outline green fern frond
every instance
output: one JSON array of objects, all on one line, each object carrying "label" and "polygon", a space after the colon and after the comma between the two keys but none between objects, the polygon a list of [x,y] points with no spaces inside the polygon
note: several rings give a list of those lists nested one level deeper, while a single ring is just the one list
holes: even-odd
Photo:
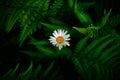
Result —
[{"label": "green fern frond", "polygon": [[9,78],[14,79],[14,77],[19,66],[19,65],[18,63],[14,69],[10,69],[8,72],[3,75],[3,79],[4,78],[7,80],[11,79]]},{"label": "green fern frond", "polygon": [[12,80],[13,74],[12,76],[10,75],[12,71],[12,69],[11,69],[6,73],[2,76],[2,79],[5,80],[11,80],[8,78],[11,78]]},{"label": "green fern frond", "polygon": [[63,26],[67,26],[67,24],[61,21],[51,17],[50,19],[49,17],[49,21],[53,24]]},{"label": "green fern frond", "polygon": [[[37,41],[36,39],[33,38],[33,37],[31,37],[31,41],[27,43],[35,46],[35,47],[39,52],[37,54],[36,52],[33,52],[31,51],[30,53],[29,51],[26,52],[26,51],[22,51],[23,53],[30,55],[31,57],[39,57],[40,59],[46,56],[49,56],[49,57],[54,57],[56,54],[55,54],[54,50],[52,50],[52,48],[45,47],[49,45],[48,41],[46,40]],[[40,52],[40,53],[39,53]]]},{"label": "green fern frond", "polygon": [[17,70],[19,66],[19,65],[18,63],[13,71],[12,71],[11,75],[15,75]]},{"label": "green fern frond", "polygon": [[[95,4],[95,2],[80,2],[79,1],[78,6],[79,4],[78,9],[81,10],[81,8],[84,12],[86,10],[91,6]],[[82,8],[83,8],[84,9],[82,9]]]},{"label": "green fern frond", "polygon": [[[120,65],[119,61],[120,59],[120,57],[119,56],[114,56],[116,57],[111,58],[108,63],[110,65],[112,65],[110,66],[114,69],[118,67],[120,66],[117,66],[117,67],[114,65]],[[116,54],[118,55],[120,53]]]},{"label": "green fern frond", "polygon": [[40,22],[42,25],[53,31],[54,30],[58,30],[56,29],[64,28],[59,26],[53,25],[48,23]]},{"label": "green fern frond", "polygon": [[100,26],[102,27],[105,26],[109,18],[110,14],[112,10],[111,8],[107,14],[104,14],[106,15],[102,18]]},{"label": "green fern frond", "polygon": [[42,54],[41,53],[36,51],[37,52],[30,50],[32,51],[28,50],[30,51],[26,50],[22,51],[24,50],[19,51],[19,52],[24,54],[33,58],[37,58],[42,59],[46,56]]},{"label": "green fern frond", "polygon": [[78,2],[79,1],[75,0],[74,9],[74,11],[79,20],[82,24],[87,25],[94,23],[93,22],[89,15],[88,14],[83,11],[85,10],[79,10],[79,8],[78,10],[79,6],[82,8],[81,4],[80,6],[79,4],[78,6]]},{"label": "green fern frond", "polygon": [[85,54],[88,53],[93,49],[101,42],[110,37],[110,35],[105,35],[107,36],[104,36],[95,40],[92,42],[90,42],[92,43],[88,45],[85,49]]},{"label": "green fern frond", "polygon": [[99,36],[98,30],[100,29],[100,26],[95,26],[91,25],[86,28],[73,27],[74,29],[83,34],[92,38],[95,38]]},{"label": "green fern frond", "polygon": [[96,58],[100,56],[105,48],[110,44],[112,43],[114,39],[110,39],[108,40],[103,42],[101,45],[97,46],[95,51],[94,54],[90,54],[89,57],[94,58]]},{"label": "green fern frond", "polygon": [[27,70],[24,71],[19,74],[16,79],[17,80],[21,79],[22,80],[29,80],[30,78],[34,78],[32,77],[31,76],[33,72],[33,62],[31,60],[31,63]]},{"label": "green fern frond", "polygon": [[56,55],[54,51],[50,48],[47,47],[37,46],[37,49],[45,55],[50,57],[54,57]]},{"label": "green fern frond", "polygon": [[62,26],[50,24],[48,23],[40,22],[41,24],[42,25],[49,29],[49,30],[53,31],[58,29],[62,29],[68,31],[68,33],[70,33],[72,37],[74,35],[76,31],[66,26]]},{"label": "green fern frond", "polygon": [[40,63],[37,67],[36,69],[35,67],[34,74],[35,76],[36,74],[36,76],[40,73],[42,69],[42,65]]},{"label": "green fern frond", "polygon": [[118,14],[116,15],[115,15],[109,18],[109,21],[108,19],[107,24],[113,27],[114,27],[119,24],[120,24],[120,15]]},{"label": "green fern frond", "polygon": [[31,72],[32,72],[33,66],[33,62],[31,60],[31,63],[27,70],[26,70],[20,74],[20,75],[24,76]]},{"label": "green fern frond", "polygon": [[[120,50],[117,49],[120,47],[120,45],[113,45],[113,46],[103,52],[100,57],[99,60],[102,61],[103,64],[107,62],[111,59],[113,58],[120,53]],[[111,55],[111,53],[112,53],[112,54]]]},{"label": "green fern frond", "polygon": [[23,42],[26,38],[27,37],[31,34],[34,32],[32,31],[36,31],[36,24],[34,22],[33,24],[29,25],[31,26],[27,25],[24,26],[22,32],[21,30],[20,40],[19,38],[20,46],[21,46]]},{"label": "green fern frond", "polygon": [[81,51],[86,45],[89,38],[90,37],[85,37],[87,38],[84,38],[78,42],[75,48],[75,52],[77,53]]},{"label": "green fern frond", "polygon": [[45,80],[45,79],[48,75],[52,69],[54,64],[54,63],[53,61],[50,65],[44,72],[41,76],[41,80]]},{"label": "green fern frond", "polygon": [[28,44],[39,45],[43,46],[48,45],[48,41],[46,40],[36,41],[38,40],[34,41],[32,39],[29,43],[28,41]]},{"label": "green fern frond", "polygon": [[21,11],[23,10],[18,9],[20,10],[16,9],[12,9],[14,10],[11,10],[11,14],[10,14],[6,23],[6,29],[5,27],[6,32],[10,32],[11,30],[12,29],[19,18],[21,14]]},{"label": "green fern frond", "polygon": [[87,28],[83,28],[73,27],[74,29],[81,33],[85,35],[87,34]]},{"label": "green fern frond", "polygon": [[52,8],[57,9],[61,8],[61,4],[62,6],[64,2],[62,1],[64,0],[55,0],[52,6],[51,5],[51,10]]},{"label": "green fern frond", "polygon": [[76,15],[82,24],[87,25],[92,24],[93,23],[91,19],[88,14],[83,13],[76,10],[76,12],[75,10]]},{"label": "green fern frond", "polygon": [[81,75],[83,79],[87,80],[91,80],[96,79],[96,80],[107,79],[113,79],[113,75],[111,69],[108,65],[101,65],[100,63],[91,61],[84,58],[82,59],[73,58],[73,63],[75,66],[75,67],[80,75]]},{"label": "green fern frond", "polygon": [[[112,71],[116,68],[119,69],[120,62],[117,61],[120,59],[116,57],[118,56],[120,52],[119,48],[120,44],[115,45],[113,42],[114,40],[115,42],[115,38],[111,37],[109,36],[111,35],[107,35],[99,38],[97,38],[89,43],[88,43],[90,39],[88,38],[90,37],[86,37],[79,41],[76,45],[75,50],[75,54],[77,54],[73,60],[74,60],[73,62],[76,68],[79,72],[80,76],[81,74],[85,80],[94,80],[92,79],[100,80],[105,78],[106,79],[114,79],[114,78],[113,74],[114,75]],[[93,76],[96,76],[94,79]],[[111,65],[113,66],[108,66]]]},{"label": "green fern frond", "polygon": [[[35,20],[37,19],[39,19],[35,17],[38,16],[39,11],[40,12],[47,11],[49,7],[50,1],[51,0],[46,0],[42,1],[44,0],[39,0],[35,1],[33,0],[29,0],[31,1],[23,2],[24,4],[24,6],[19,9],[19,10],[15,8],[16,9],[12,9],[11,15],[10,15],[8,20],[6,24],[6,28],[5,28],[7,32],[10,32],[13,27],[21,27],[21,31],[22,29],[19,41],[20,43],[20,47],[24,41],[29,35],[33,33],[33,31],[36,31],[36,27],[38,26],[40,27]],[[19,21],[21,25],[22,26],[14,26],[14,24],[18,21]],[[42,12],[39,16],[39,18],[42,18],[41,16],[45,17],[43,16],[45,16],[45,14],[43,15]]]},{"label": "green fern frond", "polygon": [[[95,2],[80,2],[78,0],[68,0],[69,7],[72,8],[75,7],[75,5],[76,5],[76,7],[78,7],[78,10],[82,12],[85,12],[89,7],[95,4]],[[77,2],[77,5],[76,5]],[[78,6],[77,6],[78,5]]]},{"label": "green fern frond", "polygon": [[[18,64],[14,70],[12,69],[7,72],[1,79],[4,80],[12,80],[10,79],[15,80],[36,80],[41,79],[42,80],[46,80],[47,77],[51,78],[55,78],[57,76],[50,77],[49,75],[52,69],[53,69],[54,63],[53,61],[50,65],[51,66],[48,66],[43,72],[42,70],[42,66],[40,63],[34,70],[33,67],[33,62],[31,62],[31,63],[27,70],[23,71],[17,75],[16,74],[17,74],[16,71],[18,70],[18,66],[19,66]],[[57,70],[56,73],[57,75]],[[14,74],[12,74],[13,72]],[[51,80],[50,78],[49,80]]]},{"label": "green fern frond", "polygon": [[35,0],[30,0],[28,1],[27,1],[25,6],[31,8],[37,8],[41,10],[41,11],[45,11],[48,10],[50,0],[39,0],[33,1]]},{"label": "green fern frond", "polygon": [[53,4],[50,6],[49,15],[53,16],[54,17],[62,7],[64,3],[64,0],[54,0]]},{"label": "green fern frond", "polygon": [[86,75],[84,69],[82,65],[82,63],[80,63],[78,59],[74,57],[73,57],[72,61],[73,59],[73,63],[79,74],[82,76]]},{"label": "green fern frond", "polygon": [[[48,10],[49,6],[51,0],[45,0],[44,5],[43,3],[43,8],[45,11]],[[42,2],[42,1],[41,0],[41,2]]]}]

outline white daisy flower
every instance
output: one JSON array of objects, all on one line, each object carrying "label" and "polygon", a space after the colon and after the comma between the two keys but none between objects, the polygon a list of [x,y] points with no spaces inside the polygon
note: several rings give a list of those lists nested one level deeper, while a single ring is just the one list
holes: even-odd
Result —
[{"label": "white daisy flower", "polygon": [[58,47],[59,49],[60,51],[62,47],[68,45],[66,46],[70,46],[69,42],[67,42],[71,39],[69,38],[70,36],[71,35],[66,33],[68,32],[60,29],[57,29],[59,30],[55,30],[53,33],[53,36],[50,36],[50,40],[49,38],[50,42],[50,43],[54,44],[53,45]]}]

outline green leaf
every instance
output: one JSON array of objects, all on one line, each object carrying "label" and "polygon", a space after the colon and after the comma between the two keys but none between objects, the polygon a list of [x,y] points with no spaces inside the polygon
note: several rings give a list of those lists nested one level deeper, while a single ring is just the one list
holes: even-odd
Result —
[{"label": "green leaf", "polygon": [[119,52],[115,51],[116,52],[112,52],[112,54],[108,56],[102,58],[104,59],[100,60],[103,62],[101,63],[105,63],[108,62],[114,58],[115,57],[116,59],[116,56],[120,53],[120,49]]},{"label": "green leaf", "polygon": [[42,69],[42,65],[40,63],[37,67],[36,69],[35,67],[34,74],[36,76],[40,73]]},{"label": "green leaf", "polygon": [[74,63],[75,67],[80,75],[85,76],[85,72],[83,66],[82,65],[77,58],[74,57],[72,60],[73,60],[73,65]]},{"label": "green leaf", "polygon": [[87,33],[87,28],[83,28],[73,27],[74,29],[81,33],[86,35]]},{"label": "green leaf", "polygon": [[119,56],[118,56],[111,58],[108,62],[109,66],[110,64],[112,68],[113,66],[113,64],[118,64],[115,62],[118,62],[120,58]]},{"label": "green leaf", "polygon": [[89,73],[90,72],[90,68],[88,62],[84,57],[83,60],[83,66],[85,70],[86,73]]},{"label": "green leaf", "polygon": [[99,43],[103,41],[109,37],[110,37],[110,35],[106,35],[102,37],[101,37],[97,39],[96,39],[88,45],[85,49],[85,51],[84,55],[88,54],[91,50],[95,48]]},{"label": "green leaf", "polygon": [[99,60],[103,62],[101,63],[105,63],[109,60],[113,58],[111,57],[117,56],[119,54],[120,50],[118,50],[120,46],[120,45],[113,45],[113,46],[104,51],[100,57]]},{"label": "green leaf", "polygon": [[54,25],[48,23],[40,22],[40,23],[46,27],[51,30],[55,30],[63,28],[62,27]]},{"label": "green leaf", "polygon": [[[48,10],[49,6],[51,0],[45,0],[43,5],[42,8],[43,10],[44,8],[44,11]],[[42,2],[42,1],[41,0],[41,2]]]},{"label": "green leaf", "polygon": [[80,2],[79,6],[80,6],[86,9],[87,8],[88,8],[96,3],[94,2]]},{"label": "green leaf", "polygon": [[64,26],[60,26],[47,23],[41,22],[40,21],[41,24],[52,31],[60,29],[68,31],[69,34],[70,32],[70,35],[74,37],[74,35],[76,31],[68,27]]},{"label": "green leaf", "polygon": [[20,10],[14,9],[8,19],[6,25],[6,29],[5,27],[6,32],[10,32],[11,30],[14,26],[14,25],[20,16],[21,14],[21,10],[19,9]]},{"label": "green leaf", "polygon": [[8,78],[6,77],[13,78],[14,77],[19,66],[19,64],[17,64],[15,68],[16,69],[11,69],[6,73],[3,75],[3,78]]},{"label": "green leaf", "polygon": [[54,18],[50,17],[49,20],[52,24],[64,26],[67,25],[66,23],[61,21],[62,20],[58,20]]},{"label": "green leaf", "polygon": [[46,79],[44,78],[46,78],[52,69],[54,64],[54,63],[53,61],[50,65],[44,72],[41,76],[41,80],[45,79],[44,80]]},{"label": "green leaf", "polygon": [[[48,15],[55,17],[57,14],[60,14],[60,11],[64,3],[64,0],[54,0],[53,4],[51,6],[50,4],[50,9],[48,13]],[[59,17],[58,15],[57,17]]]},{"label": "green leaf", "polygon": [[116,60],[112,65],[113,70],[114,68],[118,69],[116,68],[120,68],[120,63],[119,59],[116,59]]},{"label": "green leaf", "polygon": [[40,46],[44,45],[48,45],[48,41],[46,40],[36,41],[38,40],[34,41],[36,40],[32,41],[34,40],[31,41],[27,43],[29,44],[38,45],[42,45]]},{"label": "green leaf", "polygon": [[37,49],[45,55],[47,56],[51,56],[52,57],[56,55],[55,53],[51,48],[39,46],[36,46]]},{"label": "green leaf", "polygon": [[93,23],[91,19],[88,14],[82,13],[84,12],[75,11],[76,16],[77,16],[81,23],[85,25],[92,24]]},{"label": "green leaf", "polygon": [[97,38],[99,36],[99,32],[97,31],[101,28],[98,26],[94,26],[90,25],[87,29],[87,34],[85,34],[92,38]]},{"label": "green leaf", "polygon": [[[65,58],[69,58],[73,53],[72,51],[69,47],[65,47],[60,50],[57,49],[58,55],[65,56],[67,57]],[[67,51],[67,52],[66,53],[66,51]]]},{"label": "green leaf", "polygon": [[98,35],[98,30],[101,28],[98,26],[88,26],[87,28],[83,28],[73,27],[74,29],[81,33],[90,37],[97,37]]},{"label": "green leaf", "polygon": [[[15,75],[17,70],[19,66],[19,64],[17,64],[15,68],[16,69],[11,69],[6,73],[2,76],[2,80],[12,80],[10,79],[15,80],[16,80],[16,76]],[[1,78],[0,77],[0,79],[1,79]]]},{"label": "green leaf", "polygon": [[95,69],[96,73],[95,71],[96,75],[96,80],[101,80],[101,74],[102,76],[100,67],[97,63],[95,64],[94,65]]},{"label": "green leaf", "polygon": [[74,1],[76,0],[68,0],[69,7],[72,8],[73,8],[74,4]]},{"label": "green leaf", "polygon": [[15,75],[17,70],[19,66],[19,65],[18,63],[13,71],[12,71],[11,75]]},{"label": "green leaf", "polygon": [[28,26],[27,24],[24,26],[22,32],[21,30],[20,40],[19,38],[20,46],[21,46],[26,38],[35,31],[36,31],[36,23],[32,23],[34,24],[31,24],[31,26]]},{"label": "green leaf", "polygon": [[114,39],[110,39],[104,42],[100,45],[97,47],[96,48],[95,52],[89,55],[90,58],[96,58],[100,56],[98,55],[101,55],[103,51],[104,48],[110,44],[111,44],[111,41],[112,43]]},{"label": "green leaf", "polygon": [[20,52],[25,54],[29,56],[34,58],[38,58],[43,59],[45,56],[39,52],[32,51],[28,50],[30,51],[20,51]]},{"label": "green leaf", "polygon": [[94,23],[93,22],[89,15],[85,13],[85,12],[81,10],[82,11],[79,11],[78,6],[79,6],[77,2],[77,0],[76,0],[74,6],[74,11],[79,20],[82,24],[87,25]]},{"label": "green leaf", "polygon": [[84,48],[85,48],[86,45],[89,38],[90,37],[86,37],[84,38],[77,43],[75,48],[75,52],[79,53],[77,52],[79,52]]},{"label": "green leaf", "polygon": [[112,10],[111,8],[109,11],[103,18],[100,25],[101,27],[105,26],[109,17]]},{"label": "green leaf", "polygon": [[[13,70],[14,69],[10,69],[9,71],[4,74],[2,78],[4,79],[11,76],[11,74]],[[12,76],[13,76],[13,75],[12,74]]]},{"label": "green leaf", "polygon": [[23,76],[30,74],[28,73],[32,72],[33,66],[33,62],[31,60],[31,63],[27,70],[23,71],[25,72],[20,73],[19,77],[25,77]]},{"label": "green leaf", "polygon": [[118,25],[119,25],[120,21],[120,14],[116,14],[118,15],[115,15],[109,18],[111,19],[108,19],[107,24],[108,24],[113,27],[114,27]]}]

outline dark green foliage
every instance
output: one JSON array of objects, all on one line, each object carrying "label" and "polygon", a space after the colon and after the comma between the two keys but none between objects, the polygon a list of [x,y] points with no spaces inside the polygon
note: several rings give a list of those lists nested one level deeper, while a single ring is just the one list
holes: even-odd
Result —
[{"label": "dark green foliage", "polygon": [[[19,68],[19,64],[14,68],[16,69],[11,70],[13,69],[10,70],[5,74],[4,75],[1,79],[4,80],[12,80],[10,79],[15,80],[39,80],[37,79],[44,80],[49,79],[50,80],[54,77],[50,77],[49,75],[49,74],[51,71],[53,67],[54,63],[53,61],[50,65],[51,66],[47,66],[49,67],[41,74],[39,73],[44,70],[42,70],[42,65],[38,65],[36,69],[34,71],[33,69],[33,65],[32,61],[31,63],[27,70],[26,70],[22,72],[17,75],[14,74],[16,74],[18,69],[19,69],[18,66]],[[47,79],[47,77],[49,77],[49,78]]]},{"label": "dark green foliage", "polygon": [[63,7],[64,1],[62,0],[54,0],[53,4],[51,5],[48,13],[50,16],[55,17],[58,15],[56,14],[60,14],[58,13],[60,9],[61,11],[62,9],[62,5]]},{"label": "dark green foliage", "polygon": [[[120,24],[120,14],[113,14],[113,8],[110,7],[107,12],[101,12],[104,7],[102,7],[103,0],[102,1],[92,0],[66,0],[68,1],[62,0],[19,0],[21,1],[13,0],[7,0],[4,5],[1,5],[0,10],[1,10],[0,17],[1,18],[0,23],[0,54],[5,55],[5,60],[10,53],[12,57],[16,57],[12,52],[4,53],[10,48],[14,46],[17,47],[16,55],[21,54],[26,54],[19,58],[22,60],[15,60],[19,62],[14,69],[11,69],[1,76],[0,79],[5,80],[71,80],[81,80],[79,79],[86,80],[119,80],[120,64],[120,36],[119,32]],[[50,35],[51,37],[53,31],[58,29],[65,30],[70,36],[70,46],[63,47],[60,51],[57,47],[52,45],[49,41]],[[21,66],[19,61],[23,61],[22,59],[26,56],[30,58],[31,63],[28,68],[19,72]],[[1,60],[0,64],[3,64]],[[12,50],[15,51],[16,48]],[[4,59],[4,58],[0,57],[0,58]],[[108,9],[103,9],[106,10]]]},{"label": "dark green foliage", "polygon": [[[101,38],[97,39],[92,42],[87,46],[86,45],[88,38],[88,37],[85,38],[78,43],[75,49],[75,50],[79,56],[78,55],[76,59],[74,56],[73,61],[74,65],[75,63],[76,68],[79,68],[78,72],[82,75],[83,75],[84,79],[86,80],[90,80],[97,79],[95,80],[108,79],[115,79],[113,72],[114,71],[113,67],[113,66],[116,62],[111,62],[113,63],[109,62],[113,65],[111,66],[108,65],[110,65],[108,60],[116,61],[118,60],[114,60],[113,56],[114,58],[115,54],[116,56],[118,55],[119,57],[120,49],[119,51],[120,45],[120,44],[116,45],[112,44],[113,41],[113,39],[108,39],[110,40],[106,39],[110,37],[108,34],[107,36],[105,36]],[[113,45],[111,46],[108,45],[111,44]],[[110,47],[108,49],[107,46],[108,46]],[[120,65],[118,62],[117,65]],[[102,41],[102,45],[101,43]],[[111,71],[112,69],[113,71]],[[115,66],[114,67],[115,69]],[[97,77],[94,77],[95,76]]]},{"label": "dark green foliage", "polygon": [[[107,35],[96,39],[89,43],[90,38],[88,37],[86,37],[81,40],[77,43],[74,52],[72,49],[72,52],[69,48],[65,48],[60,51],[58,51],[55,49],[48,49],[47,47],[43,47],[43,46],[47,45],[46,41],[39,41],[37,45],[36,43],[38,42],[29,42],[35,45],[40,52],[43,52],[41,53],[37,53],[40,54],[42,56],[41,54],[44,53],[43,57],[46,57],[46,59],[49,55],[49,58],[59,57],[66,56],[66,58],[71,59],[71,55],[72,57],[73,64],[77,70],[79,74],[80,75],[84,78],[83,79],[87,80],[87,79],[91,80],[95,79],[99,80],[104,79],[115,79],[113,72],[115,67],[118,67],[117,65],[120,65],[120,62],[116,63],[117,60],[113,60],[117,57],[114,56],[119,56],[120,50],[119,51],[120,44],[113,44],[114,38],[110,38],[111,36],[109,35]],[[29,54],[28,54],[28,55],[32,56]],[[108,61],[110,60],[111,62]],[[41,45],[42,47],[40,47]],[[66,52],[67,50],[67,54]],[[41,59],[43,59],[42,57]],[[120,68],[116,68],[118,69]],[[45,49],[47,50],[44,50]],[[111,65],[113,66],[110,66]],[[94,77],[95,76],[97,77]]]},{"label": "dark green foliage", "polygon": [[110,18],[107,23],[108,24],[112,26],[113,27],[114,27],[119,24],[120,24],[120,15],[118,14],[116,15],[115,15],[111,17]]},{"label": "dark green foliage", "polygon": [[112,10],[111,8],[107,14],[106,13],[102,20],[100,25],[101,27],[105,26],[108,20],[110,14]]},{"label": "dark green foliage", "polygon": [[[63,1],[61,0],[56,1],[56,0],[54,2],[51,6],[50,1],[51,0],[37,0],[35,1],[31,0],[26,2],[24,0],[23,4],[24,2],[24,6],[20,6],[19,4],[20,8],[21,9],[14,8],[9,10],[11,10],[10,14],[9,12],[8,15],[9,13],[8,19],[6,23],[6,32],[10,32],[12,28],[20,27],[21,29],[20,39],[19,40],[21,46],[23,42],[27,37],[28,36],[34,32],[35,32],[37,27],[41,28],[40,27],[42,26],[38,23],[41,21],[44,21],[46,16],[55,16],[57,13],[54,12],[57,12],[58,9],[61,8],[61,7],[63,3]],[[22,23],[20,24],[22,25],[16,26],[14,25],[18,22]],[[56,13],[54,14],[50,14],[52,13]],[[45,12],[48,11],[48,13]],[[50,10],[49,8],[50,6]]]}]

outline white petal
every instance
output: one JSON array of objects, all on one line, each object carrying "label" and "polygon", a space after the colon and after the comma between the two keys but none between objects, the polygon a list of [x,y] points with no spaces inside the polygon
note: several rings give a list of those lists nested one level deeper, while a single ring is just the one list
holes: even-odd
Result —
[{"label": "white petal", "polygon": [[69,42],[64,42],[65,46],[68,45],[66,46],[70,46]]},{"label": "white petal", "polygon": [[54,40],[49,41],[52,43],[56,43],[56,44],[58,43]]},{"label": "white petal", "polygon": [[59,35],[62,36],[62,32],[63,31],[59,30]]},{"label": "white petal", "polygon": [[66,38],[69,38],[70,36],[70,34],[65,35]]},{"label": "white petal", "polygon": [[59,49],[60,51],[63,46],[61,45],[59,45]]},{"label": "white petal", "polygon": [[67,33],[68,32],[63,30],[63,35],[65,36]]},{"label": "white petal", "polygon": [[70,39],[70,38],[66,38],[65,41],[71,40]]},{"label": "white petal", "polygon": [[52,36],[50,36],[50,39],[52,39],[56,40],[56,38]]},{"label": "white petal", "polygon": [[57,43],[53,42],[52,44],[55,46]]},{"label": "white petal", "polygon": [[54,31],[53,34],[54,37],[58,37],[58,35],[57,31]]}]

